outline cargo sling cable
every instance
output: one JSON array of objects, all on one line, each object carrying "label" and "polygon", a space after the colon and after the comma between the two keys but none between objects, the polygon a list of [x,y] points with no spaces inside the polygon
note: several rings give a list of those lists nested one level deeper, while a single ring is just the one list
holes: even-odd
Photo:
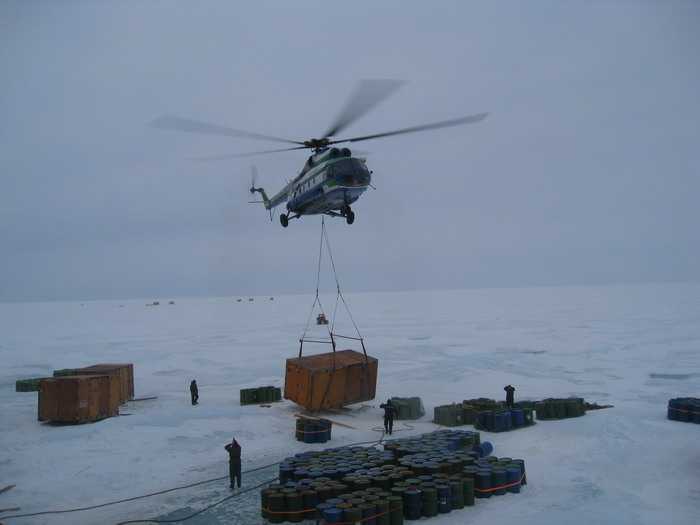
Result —
[{"label": "cargo sling cable", "polygon": [[[322,216],[321,229],[321,235],[318,255],[315,298],[310,310],[303,333],[300,339],[300,347],[299,356],[301,357],[303,342],[326,343],[330,343],[335,351],[336,345],[335,338],[337,337],[359,341],[362,345],[363,350],[366,358],[366,353],[364,345],[364,340],[348,306],[342,293],[326,228],[325,227],[325,220]],[[324,243],[330,260],[336,286],[336,300],[331,325],[327,328],[329,336],[329,340],[316,340],[306,339],[314,309],[318,303],[321,312],[325,317],[325,312],[319,296],[320,277]],[[341,300],[355,330],[357,337],[352,337],[336,334],[334,331],[338,307]]]},{"label": "cargo sling cable", "polygon": [[[45,515],[64,514],[98,509],[122,503],[126,503],[193,487],[227,479],[230,477],[227,475],[218,477],[146,494],[107,502],[90,506],[72,508],[57,510],[52,510],[29,513],[0,516],[0,519],[4,520],[26,518]],[[178,520],[144,520],[125,522],[121,523],[173,523],[187,520],[202,512],[211,508],[249,490],[261,487],[257,486],[234,494],[219,502],[204,509],[200,512]],[[340,448],[364,445],[373,446],[381,444],[384,440],[385,435],[383,433],[379,440],[367,441],[347,444]],[[277,462],[265,465],[244,471],[243,474],[251,473],[275,466],[280,464],[281,460]]]},{"label": "cargo sling cable", "polygon": [[[325,218],[322,216],[321,229],[321,234],[318,254],[316,288],[315,298],[310,310],[306,325],[303,333],[299,340],[300,344],[299,351],[299,359],[302,355],[304,342],[330,344],[333,352],[333,371],[335,371],[336,338],[359,341],[365,358],[363,369],[361,391],[366,392],[368,388],[367,371],[368,358],[363,338],[342,293],[325,224]],[[324,243],[330,260],[336,286],[336,298],[331,325],[327,327],[329,340],[307,339],[306,337],[316,304],[325,317],[324,309],[319,296],[320,277]],[[356,337],[337,334],[334,329],[339,305],[341,300],[356,332]],[[321,402],[321,407],[325,401],[331,385],[332,381],[328,381]]]}]

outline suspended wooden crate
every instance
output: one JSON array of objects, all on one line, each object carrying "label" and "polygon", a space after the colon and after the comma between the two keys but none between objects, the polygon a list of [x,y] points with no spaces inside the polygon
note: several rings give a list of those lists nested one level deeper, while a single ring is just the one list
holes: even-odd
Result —
[{"label": "suspended wooden crate", "polygon": [[82,375],[78,376],[65,376],[41,380],[38,403],[38,420],[45,421],[72,423],[80,423],[96,421],[119,414],[119,393],[120,387],[118,377],[106,375]]},{"label": "suspended wooden crate", "polygon": [[339,351],[287,359],[285,378],[284,397],[311,411],[340,407],[359,402],[374,399],[376,391],[378,360],[363,353],[351,350]]},{"label": "suspended wooden crate", "polygon": [[104,375],[117,376],[120,387],[119,402],[122,404],[134,398],[134,389],[133,364],[129,363],[123,364],[98,364],[75,370],[78,375]]}]

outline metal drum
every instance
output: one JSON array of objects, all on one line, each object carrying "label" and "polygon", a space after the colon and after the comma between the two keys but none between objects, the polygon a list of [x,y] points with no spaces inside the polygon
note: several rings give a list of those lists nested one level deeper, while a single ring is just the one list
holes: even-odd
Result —
[{"label": "metal drum", "polygon": [[521,477],[520,466],[517,464],[510,464],[506,469],[506,476],[508,485],[512,485],[507,488],[507,491],[511,493],[520,493],[520,481]]},{"label": "metal drum", "polygon": [[497,489],[492,492],[496,495],[504,495],[506,492],[506,488],[500,488],[507,484],[506,483],[507,478],[506,469],[500,467],[492,469],[491,478],[492,488]]},{"label": "metal drum", "polygon": [[436,487],[423,485],[421,488],[422,492],[422,515],[425,517],[432,517],[438,514],[438,500],[437,491]]},{"label": "metal drum", "polygon": [[474,479],[475,483],[475,498],[491,498],[491,492],[487,492],[491,489],[491,470],[478,470]]},{"label": "metal drum", "polygon": [[512,423],[515,428],[521,427],[525,425],[525,421],[524,412],[522,409],[512,409],[511,411]]},{"label": "metal drum", "polygon": [[422,492],[419,488],[412,487],[405,490],[404,495],[404,515],[407,520],[418,520],[421,516]]},{"label": "metal drum", "polygon": [[448,513],[452,510],[451,503],[451,492],[449,484],[438,484],[436,486],[438,502],[438,512],[442,514],[443,513]]},{"label": "metal drum", "polygon": [[452,510],[464,508],[465,503],[464,500],[464,494],[463,489],[462,480],[463,479],[459,478],[450,480],[451,506]]}]

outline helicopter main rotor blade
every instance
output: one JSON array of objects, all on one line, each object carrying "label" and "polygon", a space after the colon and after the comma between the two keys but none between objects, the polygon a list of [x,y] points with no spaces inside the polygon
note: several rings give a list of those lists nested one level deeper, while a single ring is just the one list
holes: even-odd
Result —
[{"label": "helicopter main rotor blade", "polygon": [[323,136],[324,138],[334,136],[388,97],[393,93],[404,83],[403,81],[387,79],[369,79],[363,80],[359,83],[341,111],[329,128]]},{"label": "helicopter main rotor blade", "polygon": [[274,153],[297,150],[307,149],[307,146],[296,146],[298,147],[285,148],[281,149],[267,150],[234,154],[227,154],[211,156],[194,157],[190,157],[189,160],[206,161],[225,160],[223,159],[239,158]]},{"label": "helicopter main rotor blade", "polygon": [[384,137],[442,128],[456,126],[466,124],[475,123],[485,119],[488,113],[480,113],[469,116],[422,125],[410,127],[392,131],[344,139],[330,141],[329,144],[334,144],[346,142],[356,142]]},{"label": "helicopter main rotor blade", "polygon": [[303,144],[303,142],[251,132],[240,130],[219,125],[170,115],[164,115],[152,121],[151,126],[161,129],[181,131],[187,132],[232,137],[241,137],[259,140],[263,140],[294,144]]}]

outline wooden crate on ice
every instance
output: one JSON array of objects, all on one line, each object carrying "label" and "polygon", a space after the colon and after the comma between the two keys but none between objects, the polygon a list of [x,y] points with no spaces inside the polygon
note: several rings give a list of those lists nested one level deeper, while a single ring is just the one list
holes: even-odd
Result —
[{"label": "wooden crate on ice", "polygon": [[311,411],[341,407],[358,402],[371,400],[375,398],[378,363],[377,359],[352,350],[340,351],[288,359],[286,365],[284,397]]},{"label": "wooden crate on ice", "polygon": [[76,370],[76,373],[82,375],[113,375],[118,378],[120,387],[120,405],[134,398],[134,389],[133,364],[127,363],[125,364],[98,364],[86,367]]},{"label": "wooden crate on ice", "polygon": [[65,376],[41,380],[38,403],[38,420],[43,421],[74,423],[81,423],[94,421],[118,415],[120,386],[118,377],[106,375],[82,375],[78,376]]}]

